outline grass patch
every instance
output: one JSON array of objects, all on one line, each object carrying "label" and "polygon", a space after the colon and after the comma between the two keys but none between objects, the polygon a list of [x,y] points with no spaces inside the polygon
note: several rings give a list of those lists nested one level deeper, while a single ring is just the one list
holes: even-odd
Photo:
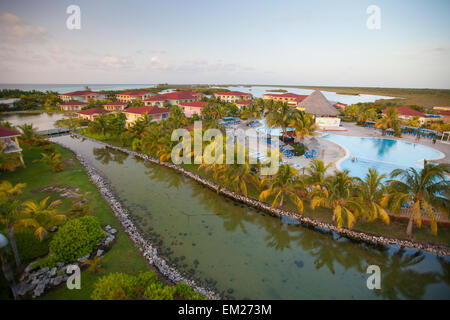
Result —
[{"label": "grass patch", "polygon": [[[66,149],[56,146],[57,151],[62,154],[62,160],[67,167],[62,171],[55,173],[40,162],[32,162],[41,158],[41,150],[34,148],[30,150],[25,148],[23,156],[27,168],[18,168],[13,172],[1,173],[0,180],[7,180],[14,184],[19,183],[27,183],[23,193],[19,198],[23,201],[28,199],[38,201],[50,195],[50,201],[58,199],[62,200],[61,210],[66,210],[70,208],[74,199],[61,197],[57,192],[40,192],[47,186],[67,186],[71,188],[79,188],[80,193],[90,192],[87,196],[89,206],[91,210],[90,214],[99,218],[101,226],[110,225],[119,230],[118,239],[114,247],[104,255],[103,264],[106,273],[115,272],[137,273],[148,269],[145,261],[134,247],[132,242],[122,230],[120,224],[94,184],[89,179],[73,153]],[[81,290],[69,290],[64,286],[46,294],[42,299],[89,299],[95,282],[100,277],[88,271],[82,271]],[[48,250],[48,242],[44,241],[40,247],[33,241],[33,249],[27,247],[19,243],[19,252],[26,262],[31,260]],[[0,282],[0,299],[8,296],[6,284],[2,276]]]}]

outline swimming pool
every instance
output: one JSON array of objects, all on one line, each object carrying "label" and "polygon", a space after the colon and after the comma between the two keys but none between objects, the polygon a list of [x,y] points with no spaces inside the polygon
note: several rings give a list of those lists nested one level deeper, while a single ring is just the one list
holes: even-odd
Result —
[{"label": "swimming pool", "polygon": [[[419,168],[423,168],[423,159],[430,160],[445,157],[441,152],[429,147],[418,144],[402,141],[390,139],[363,137],[354,137],[331,134],[326,134],[323,138],[338,144],[346,149],[346,157],[337,163],[338,170],[350,170],[350,175],[364,178],[369,168],[376,168],[379,173],[390,174],[392,170],[400,168],[403,169],[411,167]],[[354,163],[351,158],[355,158]]]}]

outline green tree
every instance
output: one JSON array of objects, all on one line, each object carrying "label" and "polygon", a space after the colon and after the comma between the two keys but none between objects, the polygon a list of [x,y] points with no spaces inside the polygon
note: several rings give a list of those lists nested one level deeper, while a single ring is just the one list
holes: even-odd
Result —
[{"label": "green tree", "polygon": [[302,180],[301,181],[297,172],[294,168],[287,164],[282,164],[279,168],[277,173],[269,178],[265,179],[268,187],[259,194],[259,199],[263,201],[269,197],[274,196],[272,203],[272,207],[278,205],[281,207],[283,206],[285,198],[289,198],[296,206],[302,214],[304,207],[303,202],[299,195],[299,190],[304,190],[304,184]]},{"label": "green tree", "polygon": [[362,211],[362,204],[360,198],[353,196],[353,189],[354,179],[348,175],[348,170],[344,170],[346,171],[338,172],[325,181],[324,188],[320,188],[315,189],[312,195],[311,208],[314,210],[318,205],[333,209],[333,215],[332,220],[336,222],[338,228],[341,228],[344,222],[344,217],[346,217],[347,222],[347,226],[350,230],[357,217]]},{"label": "green tree", "polygon": [[21,204],[17,198],[18,195],[22,193],[23,189],[27,184],[20,183],[13,186],[10,182],[6,181],[2,181],[0,185],[0,223],[2,223],[8,231],[9,235],[9,239],[15,260],[17,269],[21,269],[21,262],[19,254],[16,243],[15,234],[13,225],[20,219],[19,214],[19,210]]},{"label": "green tree", "polygon": [[449,198],[450,182],[446,177],[450,172],[450,164],[436,164],[425,162],[423,170],[417,170],[412,167],[408,169],[397,169],[392,172],[388,187],[388,192],[382,200],[381,205],[388,208],[394,213],[399,213],[403,205],[409,205],[407,210],[409,217],[406,233],[411,238],[414,222],[419,227],[421,227],[424,214],[430,219],[430,225],[433,233],[437,235],[437,223],[435,210],[440,210],[448,215],[450,211],[450,202]]}]

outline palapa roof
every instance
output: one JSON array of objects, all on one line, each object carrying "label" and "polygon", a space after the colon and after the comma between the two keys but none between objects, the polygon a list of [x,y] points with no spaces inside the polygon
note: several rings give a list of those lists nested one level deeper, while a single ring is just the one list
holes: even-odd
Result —
[{"label": "palapa roof", "polygon": [[316,90],[310,95],[298,104],[298,108],[299,107],[305,108],[306,113],[314,114],[316,116],[335,116],[339,115],[339,111],[334,108],[333,106],[325,97],[320,91]]}]

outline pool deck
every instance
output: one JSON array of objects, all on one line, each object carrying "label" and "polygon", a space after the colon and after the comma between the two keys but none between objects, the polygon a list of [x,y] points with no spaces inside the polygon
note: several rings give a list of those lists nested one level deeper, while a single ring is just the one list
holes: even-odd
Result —
[{"label": "pool deck", "polygon": [[[432,160],[433,162],[440,163],[450,163],[450,144],[441,143],[438,140],[435,145],[431,140],[422,138],[417,143],[412,135],[404,135],[400,138],[388,136],[383,136],[379,130],[358,126],[354,123],[343,122],[341,126],[347,130],[343,131],[323,131],[317,130],[315,136],[310,136],[304,139],[304,144],[309,150],[314,149],[316,150],[318,154],[316,158],[323,160],[327,164],[331,164],[329,171],[329,174],[337,170],[336,163],[347,155],[344,148],[337,144],[328,140],[322,138],[323,135],[330,134],[351,136],[360,137],[367,137],[384,138],[396,140],[401,140],[416,143],[436,149],[443,153],[446,157],[436,160]],[[292,165],[302,173],[303,171],[301,168],[308,166],[311,160],[301,156],[301,157],[283,158],[284,161]],[[236,129],[250,130],[255,131],[255,128],[251,128],[246,125],[246,121],[243,121],[241,124],[229,126],[228,128],[232,133]],[[256,139],[256,134],[251,134],[249,139]],[[251,146],[249,152],[255,152],[258,150],[253,150]],[[240,141],[243,137],[239,136]]]}]

